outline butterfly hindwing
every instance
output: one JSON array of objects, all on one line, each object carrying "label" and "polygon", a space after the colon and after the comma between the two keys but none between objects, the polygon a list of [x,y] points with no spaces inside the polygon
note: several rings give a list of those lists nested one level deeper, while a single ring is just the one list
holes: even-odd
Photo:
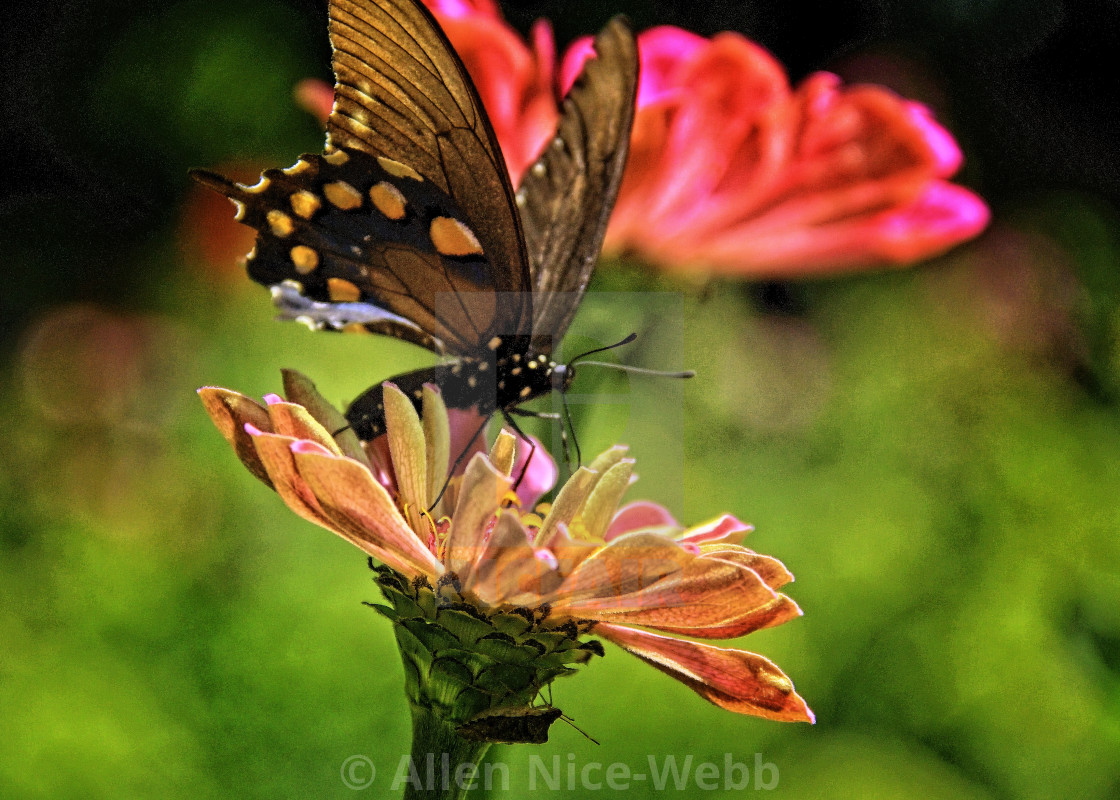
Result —
[{"label": "butterfly hindwing", "polygon": [[[359,322],[378,333],[378,325],[394,324],[400,337],[442,353],[474,354],[495,335],[517,327],[518,321],[496,291],[501,282],[455,202],[431,183],[408,176],[393,162],[356,151],[338,151],[328,156],[304,155],[292,168],[266,170],[257,185],[246,188],[209,173],[195,173],[201,181],[227,195],[239,205],[238,219],[259,231],[257,242],[246,263],[250,277],[266,286],[286,286],[284,315],[339,329]],[[365,304],[381,317],[372,320],[353,314],[354,304]],[[294,286],[305,299],[320,306],[308,306],[301,316],[291,291]]]},{"label": "butterfly hindwing", "polygon": [[637,50],[633,35],[622,18],[614,18],[594,40],[595,57],[589,59],[565,99],[556,134],[522,180],[517,197],[528,248],[534,301],[533,336],[536,349],[544,349],[562,337],[572,320],[600,252],[610,215],[616,199],[626,161],[635,105],[638,73]]}]

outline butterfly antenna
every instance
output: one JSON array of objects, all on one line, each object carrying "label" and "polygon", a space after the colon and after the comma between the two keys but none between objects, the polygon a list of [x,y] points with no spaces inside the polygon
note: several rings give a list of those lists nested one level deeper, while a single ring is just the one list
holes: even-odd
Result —
[{"label": "butterfly antenna", "polygon": [[667,371],[655,370],[628,365],[605,362],[593,361],[583,361],[582,366],[593,366],[609,368],[633,374],[647,375],[657,377],[684,379],[695,377],[696,372],[691,370],[681,371]]},{"label": "butterfly antenna", "polygon": [[462,450],[449,471],[444,483],[440,491],[427,510],[430,513],[440,501],[448,488],[451,478],[455,473],[478,437],[483,431],[492,418],[492,414],[486,416],[481,424]]},{"label": "butterfly antenna", "polygon": [[577,356],[568,362],[568,366],[574,366],[579,361],[587,356],[617,348],[635,341],[638,333],[634,332],[618,342],[612,345],[596,348],[585,352]]}]

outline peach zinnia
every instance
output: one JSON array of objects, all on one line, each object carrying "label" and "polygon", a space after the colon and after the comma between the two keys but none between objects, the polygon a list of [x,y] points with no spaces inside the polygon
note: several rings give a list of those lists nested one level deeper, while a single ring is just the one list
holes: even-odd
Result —
[{"label": "peach zinnia", "polygon": [[[424,389],[422,421],[411,401],[390,383],[385,384],[387,449],[364,447],[304,377],[285,374],[287,401],[269,395],[264,405],[224,388],[199,390],[209,414],[247,467],[275,490],[293,511],[350,541],[378,561],[377,580],[390,604],[379,609],[392,620],[405,663],[408,691],[415,718],[449,736],[482,741],[543,741],[560,710],[532,705],[540,689],[603,649],[586,634],[604,637],[679,680],[716,705],[732,711],[785,721],[813,721],[812,714],[785,674],[763,656],[675,637],[728,639],[788,621],[801,613],[795,602],[777,590],[793,578],[781,563],[735,543],[749,528],[728,515],[685,531],[663,508],[647,502],[617,508],[632,481],[634,463],[623,446],[612,448],[570,477],[550,504],[531,507],[552,463],[538,447],[529,465],[516,465],[514,436],[503,431],[488,454],[477,451],[450,480],[452,426],[437,390]],[[528,474],[519,488],[514,475]]]}]

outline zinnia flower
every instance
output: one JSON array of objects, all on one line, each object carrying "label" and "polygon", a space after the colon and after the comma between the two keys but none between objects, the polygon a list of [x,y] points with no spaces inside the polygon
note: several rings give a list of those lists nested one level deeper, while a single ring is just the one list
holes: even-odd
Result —
[{"label": "zinnia flower", "polygon": [[515,438],[503,430],[489,453],[477,452],[448,480],[453,425],[435,388],[424,388],[422,418],[411,401],[390,383],[384,383],[388,447],[364,449],[339,413],[322,400],[306,377],[285,373],[287,400],[268,395],[264,405],[226,389],[204,388],[199,393],[211,417],[248,469],[276,490],[292,511],[348,540],[381,563],[376,578],[391,606],[379,608],[393,622],[406,667],[406,681],[414,715],[466,739],[490,741],[543,741],[560,710],[532,705],[541,688],[603,650],[596,641],[580,641],[588,633],[607,639],[682,682],[713,703],[731,711],[786,721],[813,721],[812,713],[782,671],[763,656],[675,637],[728,639],[785,622],[801,614],[795,603],[777,590],[793,578],[780,562],[734,543],[750,529],[729,515],[686,531],[663,508],[647,502],[617,508],[632,481],[634,463],[623,446],[612,448],[575,473],[550,504],[531,506],[555,469],[540,447],[528,464],[517,465]]},{"label": "zinnia flower", "polygon": [[[959,169],[963,157],[952,136],[935,121],[927,108],[875,85],[842,86],[838,77],[821,71],[792,89],[779,62],[740,34],[726,32],[709,39],[666,25],[648,30],[637,36],[641,67],[636,114],[627,169],[607,235],[604,252],[627,253],[671,269],[695,269],[747,276],[782,277],[889,264],[900,265],[931,257],[977,235],[987,224],[990,212],[979,196],[946,180]],[[567,52],[558,75],[553,74],[555,47],[547,24],[539,21],[531,31],[531,48],[504,22],[492,0],[425,0],[463,59],[492,120],[515,185],[553,134],[559,111],[558,96],[569,87],[592,52],[590,37],[576,41]],[[296,93],[304,105],[325,121],[332,102],[331,89],[320,82],[304,82]]]}]

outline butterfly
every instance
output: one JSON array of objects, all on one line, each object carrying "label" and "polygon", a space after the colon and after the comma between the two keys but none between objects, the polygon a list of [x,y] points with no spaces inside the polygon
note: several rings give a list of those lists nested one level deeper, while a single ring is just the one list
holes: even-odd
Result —
[{"label": "butterfly", "polygon": [[[589,281],[621,181],[634,113],[638,65],[634,36],[622,18],[613,19],[594,40],[595,53],[565,98],[556,132],[514,192],[494,131],[464,66],[434,18],[417,0],[330,0],[329,25],[336,81],[324,155],[303,155],[290,168],[266,170],[257,184],[248,187],[207,171],[193,170],[192,177],[234,201],[237,219],[259,231],[246,265],[251,279],[270,287],[281,315],[326,330],[363,330],[407,341],[449,358],[440,364],[395,376],[393,382],[418,403],[424,383],[438,384],[448,407],[509,414],[524,402],[569,387],[575,370],[554,360],[553,353],[572,320]],[[364,441],[385,432],[381,383],[356,398],[345,413],[349,424]]]}]

